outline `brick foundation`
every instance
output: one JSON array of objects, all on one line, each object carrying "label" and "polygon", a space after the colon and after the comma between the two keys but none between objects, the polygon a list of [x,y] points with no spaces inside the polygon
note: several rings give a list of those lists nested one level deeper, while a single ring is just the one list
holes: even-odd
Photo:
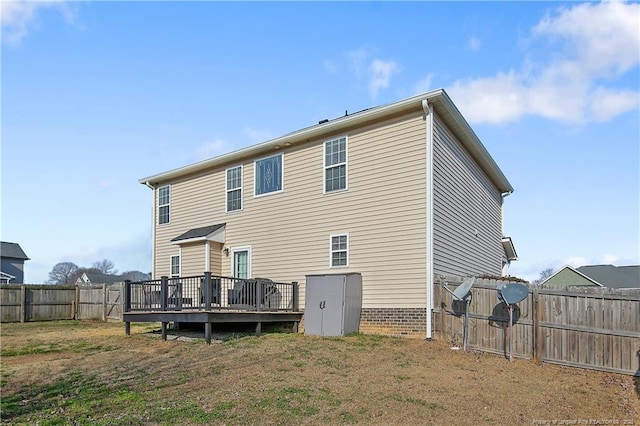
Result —
[{"label": "brick foundation", "polygon": [[[399,336],[411,338],[425,338],[426,334],[426,313],[424,308],[362,308],[361,313],[359,332],[365,334],[377,334],[393,336]],[[304,333],[304,316],[300,323],[298,329],[300,333]]]},{"label": "brick foundation", "polygon": [[426,310],[423,308],[362,308],[359,332],[418,338],[424,338],[426,335]]}]

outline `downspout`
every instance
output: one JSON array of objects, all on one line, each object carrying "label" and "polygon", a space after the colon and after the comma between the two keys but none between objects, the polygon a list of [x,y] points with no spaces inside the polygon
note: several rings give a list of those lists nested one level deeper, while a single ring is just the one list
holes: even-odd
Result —
[{"label": "downspout", "polygon": [[422,107],[425,114],[426,130],[426,228],[426,340],[432,340],[432,334],[433,291],[434,287],[433,252],[433,106],[429,104],[425,98],[422,102]]},{"label": "downspout", "polygon": [[153,191],[152,216],[152,222],[151,220],[152,228],[152,248],[151,246],[152,254],[151,252],[152,258],[152,265],[151,278],[154,279],[156,270],[155,265],[155,242],[156,226],[155,221],[156,199],[156,189],[154,185],[147,181],[143,184]]},{"label": "downspout", "polygon": [[[513,190],[505,192],[501,193],[501,233],[503,237],[505,236],[504,227],[504,199],[513,193]],[[505,253],[505,265],[502,266],[501,270],[501,274],[503,277],[508,276],[508,271],[510,266],[511,260],[507,259]]]}]

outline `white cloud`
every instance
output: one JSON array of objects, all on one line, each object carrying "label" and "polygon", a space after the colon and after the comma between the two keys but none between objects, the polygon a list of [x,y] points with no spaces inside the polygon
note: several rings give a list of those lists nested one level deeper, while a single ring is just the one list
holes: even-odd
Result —
[{"label": "white cloud", "polygon": [[380,91],[389,87],[391,83],[391,77],[400,71],[399,63],[389,59],[372,58],[373,54],[366,48],[361,48],[347,53],[349,68],[358,81],[366,81],[369,92],[372,98],[376,98]]},{"label": "white cloud", "polygon": [[197,160],[205,160],[216,156],[228,151],[228,143],[223,139],[218,138],[212,141],[205,142],[202,146],[200,146],[197,152]]},{"label": "white cloud", "polygon": [[517,120],[526,115],[536,115],[556,120],[577,123],[609,120],[618,115],[638,108],[640,104],[640,92],[635,88],[629,89],[612,87],[610,82],[640,64],[640,30],[637,25],[640,18],[640,4],[606,2],[597,4],[581,4],[571,8],[558,10],[554,16],[549,15],[542,19],[532,30],[532,41],[548,39],[553,43],[559,42],[562,48],[545,59],[535,62],[523,64],[520,70],[499,73],[495,76],[455,81],[449,92],[470,122],[504,123]]},{"label": "white cloud", "polygon": [[433,79],[433,75],[434,74],[430,73],[417,83],[415,87],[415,94],[419,94],[427,92],[431,89],[432,79]]},{"label": "white cloud", "polygon": [[618,263],[618,257],[614,255],[608,254],[604,254],[602,260],[602,264],[615,264],[617,261]]},{"label": "white cloud", "polygon": [[55,9],[62,14],[66,21],[70,23],[74,23],[76,16],[76,9],[69,4],[61,0],[25,1],[27,0],[13,1],[7,1],[3,0],[0,5],[1,10],[0,19],[2,30],[2,38],[3,42],[11,46],[18,46],[33,27],[37,16],[40,11],[50,8]]},{"label": "white cloud", "polygon": [[383,60],[375,59],[369,67],[370,79],[369,90],[372,98],[376,98],[380,89],[385,89],[390,85],[391,76],[399,71],[397,63],[391,60]]},{"label": "white cloud", "polygon": [[[568,265],[574,268],[576,268],[588,264],[587,260],[583,257],[579,256],[573,256],[571,257],[567,258],[563,265]],[[555,268],[558,269],[560,268]]]},{"label": "white cloud", "polygon": [[476,52],[480,49],[481,45],[481,41],[479,38],[475,37],[471,37],[468,41],[467,43],[470,50]]}]

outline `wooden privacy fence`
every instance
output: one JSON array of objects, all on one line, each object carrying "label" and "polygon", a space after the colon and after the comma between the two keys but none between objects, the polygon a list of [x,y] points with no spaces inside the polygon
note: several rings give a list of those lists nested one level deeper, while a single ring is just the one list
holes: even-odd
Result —
[{"label": "wooden privacy fence", "polygon": [[[640,376],[640,289],[581,288],[573,287],[568,290],[542,289],[534,285],[528,285],[529,296],[515,306],[513,316],[513,356],[538,359],[545,362]],[[471,291],[472,297],[469,311],[468,348],[509,356],[509,316],[505,305],[498,301],[496,287],[507,282],[477,278]],[[465,303],[452,300],[452,295],[442,288],[444,282],[451,291],[462,282],[463,278],[447,276],[443,278],[438,276],[434,288],[434,328],[441,337],[461,346],[463,333]]]},{"label": "wooden privacy fence", "polygon": [[105,320],[109,319],[122,320],[122,284],[104,285],[0,285],[0,322],[23,322],[53,320]]}]

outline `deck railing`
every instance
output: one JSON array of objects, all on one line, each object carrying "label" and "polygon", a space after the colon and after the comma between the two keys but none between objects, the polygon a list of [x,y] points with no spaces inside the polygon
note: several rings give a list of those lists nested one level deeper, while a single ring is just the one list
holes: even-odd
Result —
[{"label": "deck railing", "polygon": [[168,277],[164,276],[159,279],[133,282],[125,281],[124,312],[150,311],[201,310],[205,311],[218,310],[263,311],[267,312],[284,311],[298,311],[298,282],[285,283],[259,278],[247,279],[219,276],[206,272],[204,275],[187,277]]}]

